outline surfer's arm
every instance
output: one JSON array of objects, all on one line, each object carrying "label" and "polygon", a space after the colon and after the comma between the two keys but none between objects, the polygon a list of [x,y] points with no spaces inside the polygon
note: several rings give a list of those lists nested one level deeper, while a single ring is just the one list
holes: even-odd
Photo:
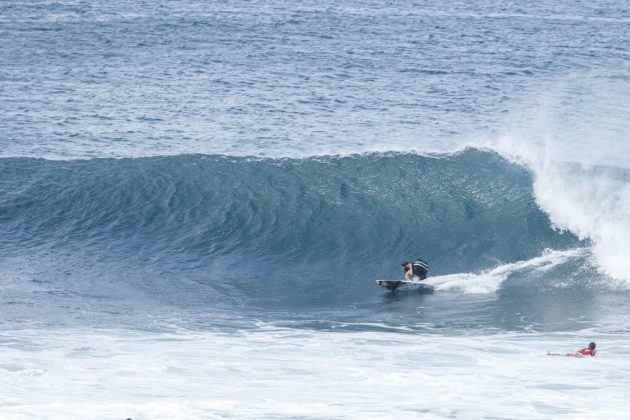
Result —
[{"label": "surfer's arm", "polygon": [[405,279],[407,280],[411,280],[412,274],[412,270],[407,270],[405,273]]}]

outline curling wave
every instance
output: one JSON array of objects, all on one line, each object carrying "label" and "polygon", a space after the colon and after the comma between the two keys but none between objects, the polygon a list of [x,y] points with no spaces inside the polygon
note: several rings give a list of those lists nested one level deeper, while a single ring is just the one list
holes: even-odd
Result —
[{"label": "curling wave", "polygon": [[[547,247],[559,250],[581,246],[581,241],[572,234],[554,231],[547,215],[539,209],[533,196],[531,172],[491,152],[469,149],[452,155],[378,154],[300,159],[268,159],[193,155],[114,160],[108,159],[62,162],[20,158],[0,159],[0,252],[6,255],[39,255],[54,260],[73,258],[93,262],[94,278],[109,278],[114,270],[151,270],[153,276],[168,276],[174,283],[186,278],[205,284],[248,284],[248,297],[286,295],[287,284],[300,297],[315,283],[324,286],[308,296],[318,296],[338,281],[344,281],[349,290],[360,288],[366,279],[399,274],[397,264],[401,259],[421,256],[432,263],[433,274],[472,272],[539,256]],[[116,267],[102,270],[97,267],[109,259],[117,261]],[[118,277],[134,278],[127,273],[119,272]]]}]

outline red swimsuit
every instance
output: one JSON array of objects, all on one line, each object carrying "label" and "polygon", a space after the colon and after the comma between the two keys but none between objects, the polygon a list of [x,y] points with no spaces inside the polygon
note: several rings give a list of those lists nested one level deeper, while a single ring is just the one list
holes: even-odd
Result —
[{"label": "red swimsuit", "polygon": [[592,356],[594,350],[587,348],[583,348],[577,352],[580,353],[583,355]]}]

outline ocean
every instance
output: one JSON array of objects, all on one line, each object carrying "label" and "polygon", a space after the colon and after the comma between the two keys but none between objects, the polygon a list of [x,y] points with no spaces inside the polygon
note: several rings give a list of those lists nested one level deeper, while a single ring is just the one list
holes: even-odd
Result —
[{"label": "ocean", "polygon": [[[0,8],[0,419],[180,419],[247,418],[303,419],[400,418],[576,419],[627,418],[630,366],[630,10],[624,1],[569,2],[307,1],[7,1]],[[418,258],[428,261],[434,293],[379,288],[375,279],[402,279],[401,262]],[[547,352],[566,353],[585,347],[595,340],[599,353],[593,358],[547,357]]]}]

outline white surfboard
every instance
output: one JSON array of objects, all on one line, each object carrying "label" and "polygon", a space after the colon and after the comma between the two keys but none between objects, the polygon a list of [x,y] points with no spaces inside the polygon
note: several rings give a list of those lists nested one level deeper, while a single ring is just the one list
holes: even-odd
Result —
[{"label": "white surfboard", "polygon": [[426,282],[418,280],[385,280],[379,279],[375,281],[380,286],[392,291],[396,290],[400,287],[409,288],[417,288],[421,291],[426,292],[433,292],[434,289],[432,285],[426,283]]}]

